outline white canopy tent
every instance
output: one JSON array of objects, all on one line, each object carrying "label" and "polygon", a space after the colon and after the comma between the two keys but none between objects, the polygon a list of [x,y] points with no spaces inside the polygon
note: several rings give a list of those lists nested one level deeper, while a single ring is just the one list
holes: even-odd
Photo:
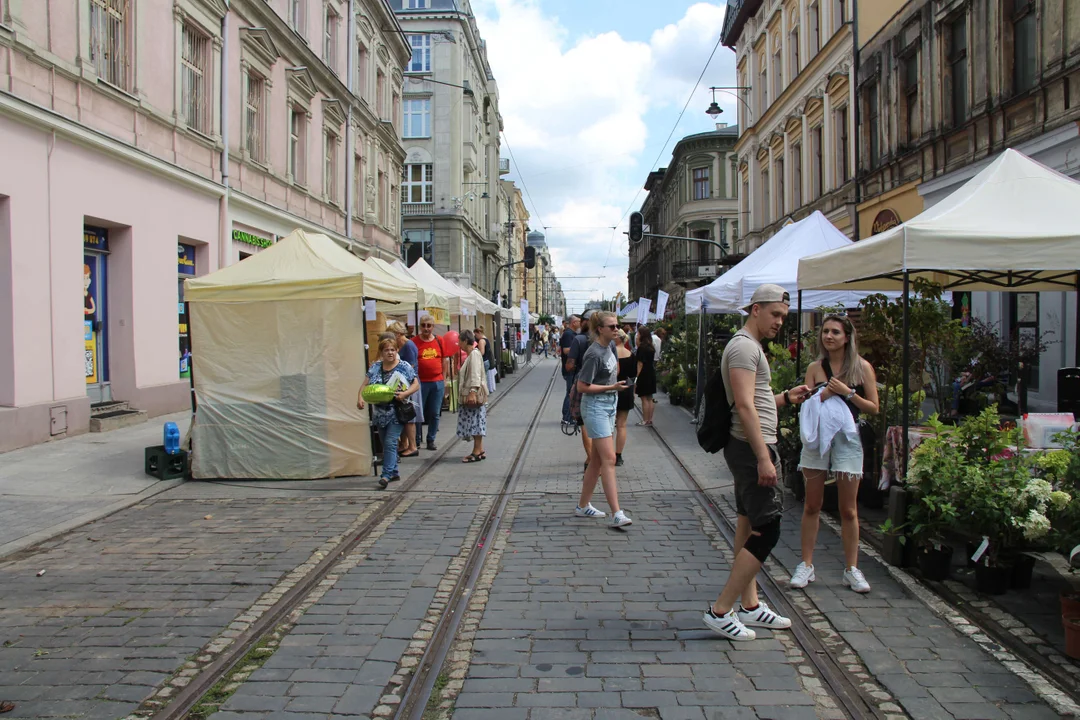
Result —
[{"label": "white canopy tent", "polygon": [[[635,301],[630,303],[616,313],[621,322],[637,323],[639,301]],[[654,313],[649,312],[647,322],[652,322],[658,318]]]},{"label": "white canopy tent", "polygon": [[433,288],[424,286],[419,283],[409,274],[408,270],[375,257],[367,259],[367,264],[376,266],[393,277],[399,279],[402,284],[408,282],[417,286],[416,298],[412,307],[402,308],[406,310],[422,309],[435,317],[436,321],[442,319],[444,323],[449,322],[449,303],[446,296],[437,292]]},{"label": "white canopy tent", "polygon": [[[770,283],[785,287],[794,300],[797,293],[798,261],[805,256],[854,245],[852,241],[842,233],[817,210],[809,216],[782,229],[746,258],[708,285],[686,292],[685,308],[688,314],[701,313],[703,305],[709,314],[737,313],[748,304],[755,289],[761,284]],[[802,305],[806,308],[829,307],[854,307],[867,294],[844,289],[807,291],[803,293]]]},{"label": "white canopy tent", "polygon": [[[906,223],[852,246],[803,258],[799,263],[798,288],[903,290],[904,300],[903,366],[908,366],[908,293],[911,281],[919,277],[939,284],[947,289],[969,291],[1080,291],[1080,224],[1075,215],[1080,203],[1079,183],[1009,148],[994,161],[950,196]],[[908,411],[907,372],[903,372],[903,460],[906,472]],[[1077,292],[1076,328],[1074,337],[1076,362],[1080,362],[1080,292]]]},{"label": "white canopy tent", "polygon": [[471,290],[459,286],[443,277],[421,257],[411,266],[406,268],[400,261],[395,261],[395,265],[405,269],[421,286],[431,288],[436,292],[447,297],[450,314],[455,315],[476,315],[476,303]]}]

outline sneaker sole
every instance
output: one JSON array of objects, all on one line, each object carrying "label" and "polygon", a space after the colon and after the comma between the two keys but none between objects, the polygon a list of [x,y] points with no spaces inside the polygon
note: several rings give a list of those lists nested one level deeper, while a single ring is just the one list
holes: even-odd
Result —
[{"label": "sneaker sole", "polygon": [[615,522],[611,523],[611,527],[616,528],[625,527],[633,524],[631,519],[626,519],[625,521]]},{"label": "sneaker sole", "polygon": [[789,580],[789,587],[797,589],[805,589],[809,583],[816,581],[816,575],[812,573],[804,584],[795,584]]},{"label": "sneaker sole", "polygon": [[601,512],[596,514],[590,515],[578,513],[575,512],[575,517],[591,519],[602,518],[606,517],[606,513]]},{"label": "sneaker sole", "polygon": [[843,583],[853,591],[859,594],[865,594],[870,593],[871,589],[868,585],[865,589],[859,589],[855,588],[851,582],[844,578]]},{"label": "sneaker sole", "polygon": [[784,625],[742,620],[743,625],[748,628],[761,628],[773,630],[785,630],[791,628],[791,623],[788,619],[788,624]]},{"label": "sneaker sole", "polygon": [[747,628],[745,634],[733,635],[719,627],[714,626],[706,616],[703,616],[703,622],[708,629],[725,639],[735,642],[747,642],[756,640],[756,632]]}]

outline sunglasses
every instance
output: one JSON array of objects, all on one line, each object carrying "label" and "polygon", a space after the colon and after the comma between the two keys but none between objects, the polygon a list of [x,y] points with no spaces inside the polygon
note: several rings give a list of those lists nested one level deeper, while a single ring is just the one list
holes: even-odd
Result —
[{"label": "sunglasses", "polygon": [[606,325],[605,328],[611,330],[616,330],[618,329],[618,325]]},{"label": "sunglasses", "polygon": [[433,324],[425,323],[426,324],[421,324],[421,327],[424,328],[431,328],[435,326]]}]

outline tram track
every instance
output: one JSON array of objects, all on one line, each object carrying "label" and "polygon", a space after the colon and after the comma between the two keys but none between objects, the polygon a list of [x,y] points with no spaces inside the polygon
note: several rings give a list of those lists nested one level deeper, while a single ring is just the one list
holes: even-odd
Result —
[{"label": "tram track", "polygon": [[[440,462],[461,441],[456,438],[421,466],[417,472],[392,493],[378,501],[379,505],[358,528],[325,555],[320,562],[284,593],[280,599],[256,620],[173,696],[170,702],[152,715],[152,720],[181,720],[194,710],[215,686],[228,677],[249,652],[267,638],[324,582],[328,575],[392,515],[430,475]],[[409,685],[400,708],[419,708],[417,718],[421,717],[441,665],[452,642],[460,610],[468,598],[464,593],[483,567],[483,548],[472,547],[466,567],[448,605],[454,609],[444,614],[439,624],[442,632],[437,631],[425,652],[424,659]],[[510,470],[503,482],[498,499],[484,524],[484,532],[496,530],[520,467],[558,372],[557,365],[516,454]],[[490,402],[489,411],[499,405],[537,366],[529,365],[512,384]],[[416,678],[421,675],[424,682],[417,684]],[[439,665],[434,664],[434,658],[439,658]]]}]

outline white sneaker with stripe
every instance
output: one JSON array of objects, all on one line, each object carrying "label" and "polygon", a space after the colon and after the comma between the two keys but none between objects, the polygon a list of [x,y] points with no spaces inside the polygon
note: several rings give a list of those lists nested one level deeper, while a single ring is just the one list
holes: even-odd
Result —
[{"label": "white sneaker with stripe", "polygon": [[711,607],[703,614],[703,622],[709,629],[727,639],[734,641],[751,641],[756,639],[756,633],[746,627],[737,615],[734,609],[723,615],[716,615]]},{"label": "white sneaker with stripe", "polygon": [[597,509],[589,503],[585,508],[577,507],[575,510],[575,515],[579,517],[602,518],[606,516],[606,513]]},{"label": "white sneaker with stripe", "polygon": [[791,620],[777,614],[769,608],[765,602],[759,601],[758,607],[753,610],[746,610],[740,605],[737,614],[740,621],[747,627],[760,627],[772,629],[786,629],[791,627]]}]

